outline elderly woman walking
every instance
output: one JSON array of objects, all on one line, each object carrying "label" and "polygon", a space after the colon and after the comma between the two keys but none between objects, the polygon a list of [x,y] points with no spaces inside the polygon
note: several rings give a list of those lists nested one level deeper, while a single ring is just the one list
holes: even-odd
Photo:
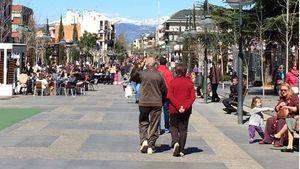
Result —
[{"label": "elderly woman walking", "polygon": [[188,126],[190,114],[192,113],[192,105],[196,98],[195,94],[194,85],[191,79],[186,76],[187,69],[185,65],[179,64],[175,67],[175,71],[177,75],[171,82],[169,87],[168,96],[170,100],[169,110],[170,114],[171,135],[172,139],[172,146],[174,147],[173,152],[173,156],[184,156],[184,149],[186,141],[187,135]]}]

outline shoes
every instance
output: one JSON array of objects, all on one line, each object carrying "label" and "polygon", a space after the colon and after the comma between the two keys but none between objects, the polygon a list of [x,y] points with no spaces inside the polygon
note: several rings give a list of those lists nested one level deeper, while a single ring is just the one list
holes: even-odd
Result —
[{"label": "shoes", "polygon": [[141,146],[140,151],[143,153],[147,153],[148,145],[148,144],[147,140],[144,140]]},{"label": "shoes", "polygon": [[150,154],[154,154],[154,150],[153,149],[149,147],[147,150],[147,154],[152,155]]},{"label": "shoes", "polygon": [[173,152],[173,156],[178,157],[180,156],[179,143],[175,143],[174,145]]},{"label": "shoes", "polygon": [[284,146],[277,143],[276,143],[272,146],[277,147],[282,147]]},{"label": "shoes", "polygon": [[139,104],[139,100],[136,100],[135,103],[138,104]]},{"label": "shoes", "polygon": [[254,143],[254,139],[252,138],[250,138],[249,143],[249,144],[253,144]]},{"label": "shoes", "polygon": [[258,142],[260,143],[258,144],[270,144],[272,143],[268,143],[263,140],[262,140]]},{"label": "shoes", "polygon": [[183,157],[185,154],[182,152],[180,152],[179,156],[180,154],[180,157]]},{"label": "shoes", "polygon": [[294,149],[292,148],[284,148],[286,149],[281,149],[281,152],[286,152],[293,153],[294,151]]},{"label": "shoes", "polygon": [[165,130],[164,128],[164,133],[170,133],[170,130],[166,128]]}]

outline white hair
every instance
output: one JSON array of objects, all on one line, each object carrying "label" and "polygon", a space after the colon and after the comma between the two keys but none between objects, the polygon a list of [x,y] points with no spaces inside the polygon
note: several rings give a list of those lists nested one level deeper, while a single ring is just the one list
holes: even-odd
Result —
[{"label": "white hair", "polygon": [[148,57],[145,62],[145,64],[146,68],[150,67],[154,67],[156,63],[155,58],[153,57]]}]

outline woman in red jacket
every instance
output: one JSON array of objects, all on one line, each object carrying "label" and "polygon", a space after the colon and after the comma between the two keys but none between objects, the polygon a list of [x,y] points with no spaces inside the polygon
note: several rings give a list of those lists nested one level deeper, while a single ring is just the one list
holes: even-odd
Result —
[{"label": "woman in red jacket", "polygon": [[170,84],[168,93],[168,97],[170,101],[169,109],[170,115],[171,134],[172,140],[172,146],[174,146],[173,152],[173,156],[184,156],[184,149],[186,141],[187,135],[188,124],[190,115],[192,112],[192,105],[196,98],[195,94],[194,85],[191,79],[186,76],[187,69],[185,65],[181,64],[178,64],[175,69],[177,75]]}]

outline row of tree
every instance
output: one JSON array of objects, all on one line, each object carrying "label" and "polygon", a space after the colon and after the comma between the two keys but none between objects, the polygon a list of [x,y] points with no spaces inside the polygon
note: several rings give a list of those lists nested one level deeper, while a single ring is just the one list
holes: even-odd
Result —
[{"label": "row of tree", "polygon": [[[266,48],[273,48],[275,43],[277,48],[279,47],[285,50],[280,52],[285,61],[286,72],[287,72],[291,61],[299,58],[291,55],[291,47],[294,46],[298,47],[299,37],[298,31],[299,25],[299,0],[255,0],[253,5],[243,10],[243,24],[242,28],[243,42],[243,46],[245,54],[245,66],[247,71],[247,60],[249,63],[249,58],[252,48],[258,49],[263,63],[262,65],[269,65],[266,69],[267,71],[262,70],[262,72],[266,72],[269,76],[274,68],[270,67],[272,60],[267,58],[262,45],[265,44]],[[238,16],[238,11],[213,5],[209,5],[209,10],[212,17],[216,22],[216,27],[212,31],[208,32],[209,45],[207,46],[215,61],[218,61],[218,55],[222,62],[222,65],[227,65],[228,49],[232,46],[237,46],[237,42],[239,29]],[[198,48],[203,48],[205,40],[203,31],[192,41],[186,39],[184,43],[184,50],[191,47],[194,52],[191,63],[195,64],[198,63],[199,56],[203,55],[203,50]],[[187,62],[188,54],[184,54],[184,61]],[[199,4],[198,8],[203,9],[203,4]],[[223,68],[225,72],[225,66]]]}]

